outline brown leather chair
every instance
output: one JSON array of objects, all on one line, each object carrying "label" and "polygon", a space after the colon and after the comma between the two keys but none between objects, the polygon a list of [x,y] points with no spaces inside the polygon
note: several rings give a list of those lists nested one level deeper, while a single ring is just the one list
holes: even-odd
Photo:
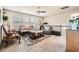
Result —
[{"label": "brown leather chair", "polygon": [[[14,41],[19,40],[19,43],[21,43],[20,40],[21,40],[20,35],[15,32],[17,31],[12,31],[14,30],[7,32],[4,26],[3,24],[2,27],[2,28],[5,34],[5,36],[3,36],[2,45],[6,46],[5,47],[9,45],[7,44],[14,42]],[[17,40],[15,40],[15,39],[16,39]]]}]

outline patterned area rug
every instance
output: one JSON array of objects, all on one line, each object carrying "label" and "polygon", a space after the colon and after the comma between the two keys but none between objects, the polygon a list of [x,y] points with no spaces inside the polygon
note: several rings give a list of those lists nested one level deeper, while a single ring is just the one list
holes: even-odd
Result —
[{"label": "patterned area rug", "polygon": [[30,37],[22,37],[25,42],[29,45],[32,45],[37,43],[41,41],[46,39],[47,38],[51,37],[51,35],[45,35],[45,36],[37,39],[33,39],[35,40],[28,38]]}]

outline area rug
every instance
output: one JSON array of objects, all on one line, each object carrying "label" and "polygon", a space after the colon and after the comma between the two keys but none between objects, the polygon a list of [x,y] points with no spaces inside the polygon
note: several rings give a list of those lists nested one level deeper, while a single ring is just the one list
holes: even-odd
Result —
[{"label": "area rug", "polygon": [[48,37],[52,37],[48,35],[44,35],[46,36],[36,39],[33,39],[35,40],[28,38],[30,37],[23,37],[23,40],[29,45],[33,45],[40,42],[41,41],[47,39]]}]

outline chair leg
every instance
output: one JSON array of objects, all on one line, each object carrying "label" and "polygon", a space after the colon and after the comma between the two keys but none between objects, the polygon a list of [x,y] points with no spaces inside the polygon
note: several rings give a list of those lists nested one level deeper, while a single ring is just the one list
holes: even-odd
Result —
[{"label": "chair leg", "polygon": [[22,43],[20,42],[21,40],[20,36],[17,36],[16,38],[19,42],[19,44]]},{"label": "chair leg", "polygon": [[21,39],[19,35],[17,39],[19,40],[19,45],[21,43],[21,41],[20,43]]},{"label": "chair leg", "polygon": [[6,40],[2,40],[1,43],[1,47],[7,47],[8,45],[8,41]]},{"label": "chair leg", "polygon": [[19,36],[19,43],[21,43],[21,38]]}]

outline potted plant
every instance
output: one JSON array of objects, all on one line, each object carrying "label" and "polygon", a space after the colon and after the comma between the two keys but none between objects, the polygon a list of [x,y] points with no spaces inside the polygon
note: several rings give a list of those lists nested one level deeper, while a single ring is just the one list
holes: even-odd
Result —
[{"label": "potted plant", "polygon": [[3,15],[3,22],[4,24],[8,24],[8,16]]},{"label": "potted plant", "polygon": [[3,24],[9,26],[9,31],[10,29],[10,25],[8,21],[8,16],[4,16],[3,14]]},{"label": "potted plant", "polygon": [[3,14],[3,21],[7,21],[8,20],[8,16],[4,16]]}]

